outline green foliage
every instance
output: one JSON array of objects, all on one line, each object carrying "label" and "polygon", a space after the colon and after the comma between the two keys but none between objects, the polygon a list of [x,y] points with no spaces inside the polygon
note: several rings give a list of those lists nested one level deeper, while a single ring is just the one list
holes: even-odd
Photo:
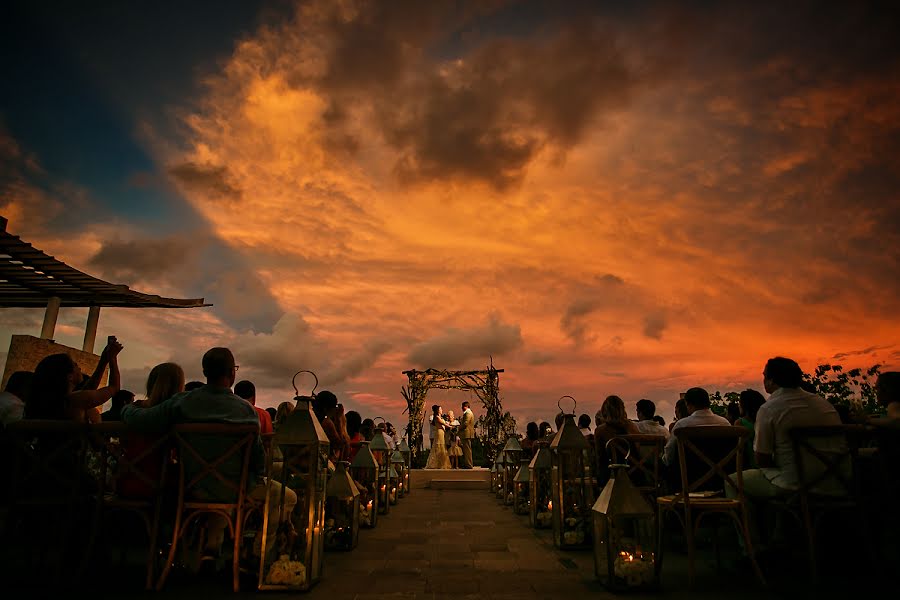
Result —
[{"label": "green foliage", "polygon": [[879,414],[884,410],[879,405],[875,396],[874,383],[880,370],[881,365],[876,364],[864,370],[860,368],[846,370],[840,365],[823,364],[816,367],[813,375],[804,373],[804,381],[808,384],[809,388],[824,397],[836,406],[845,408],[855,413],[873,415]]},{"label": "green foliage", "polygon": [[[490,465],[499,451],[505,444],[509,436],[516,435],[516,421],[509,411],[500,416],[497,410],[498,419],[489,413],[481,416],[475,421],[476,435],[484,451],[485,464]],[[473,454],[473,463],[476,460]]]},{"label": "green foliage", "polygon": [[[877,415],[883,413],[883,408],[879,405],[875,396],[874,383],[882,365],[876,364],[866,369],[856,368],[845,370],[843,366],[836,364],[823,364],[818,366],[813,374],[803,373],[803,379],[806,389],[819,394],[837,407],[855,414]],[[711,410],[725,417],[726,407],[732,399],[736,401],[739,397],[739,392],[727,392],[723,394],[717,390],[711,397]]]}]

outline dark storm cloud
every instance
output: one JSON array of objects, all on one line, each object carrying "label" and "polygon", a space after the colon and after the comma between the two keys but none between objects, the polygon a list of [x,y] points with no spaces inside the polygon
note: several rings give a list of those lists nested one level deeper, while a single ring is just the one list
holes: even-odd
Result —
[{"label": "dark storm cloud", "polygon": [[[317,89],[326,102],[321,131],[327,148],[352,153],[369,140],[357,139],[361,107],[396,153],[395,172],[404,181],[455,179],[483,181],[501,189],[520,181],[533,158],[544,148],[563,154],[582,139],[585,131],[608,113],[627,106],[641,86],[650,82],[678,54],[673,46],[672,17],[661,12],[637,34],[627,35],[622,24],[602,19],[592,10],[560,11],[545,7],[546,19],[534,19],[519,31],[492,30],[480,19],[501,9],[505,3],[460,2],[358,2],[345,5],[325,2],[299,5],[297,22],[280,36],[269,36],[263,69],[281,71],[292,87]],[[192,178],[215,179],[219,173],[196,172],[196,166],[188,170]],[[512,6],[510,16],[523,16],[530,8]],[[291,47],[308,43],[304,51]],[[688,29],[683,17],[677,26]]]},{"label": "dark storm cloud", "polygon": [[[595,342],[600,333],[591,327],[590,318],[593,313],[599,313],[623,315],[635,310],[645,313],[641,323],[643,335],[649,338],[660,340],[668,322],[665,311],[655,305],[655,301],[639,288],[627,283],[619,277],[610,273],[595,277],[589,284],[576,288],[573,299],[566,306],[560,321],[560,330],[578,347]],[[620,343],[622,337],[616,336]]]},{"label": "dark storm cloud", "polygon": [[209,198],[217,198],[227,200],[236,200],[241,198],[241,190],[230,182],[227,168],[223,166],[197,164],[192,162],[187,162],[169,167],[169,174],[189,191],[195,191],[206,194]]},{"label": "dark storm cloud", "polygon": [[212,305],[211,310],[237,331],[251,330],[259,332],[269,332],[284,312],[265,284],[244,258],[216,237],[206,232],[195,232],[162,238],[116,239],[105,241],[88,263],[101,276],[116,283],[123,283],[146,293],[146,288],[164,284],[179,290],[187,297],[201,297]]},{"label": "dark storm cloud", "polygon": [[500,189],[519,181],[536,153],[548,146],[565,151],[579,141],[584,131],[604,111],[624,106],[634,90],[637,81],[626,65],[624,57],[607,31],[586,25],[564,29],[549,39],[533,40],[498,40],[483,44],[458,65],[448,67],[452,75],[434,74],[409,88],[381,99],[378,111],[385,138],[400,152],[396,170],[405,179],[432,179],[457,178],[483,180]]},{"label": "dark storm cloud", "polygon": [[380,356],[390,349],[391,345],[388,341],[375,340],[366,344],[355,354],[333,366],[321,378],[321,385],[334,385],[356,376],[370,368]]},{"label": "dark storm cloud", "polygon": [[174,269],[178,269],[194,261],[198,248],[186,239],[169,238],[165,239],[123,240],[113,240],[105,242],[100,249],[89,261],[89,266],[100,270],[113,280],[144,281],[158,280]]},{"label": "dark storm cloud", "polygon": [[443,334],[416,345],[411,349],[407,357],[408,361],[425,368],[452,368],[459,367],[471,360],[486,360],[490,355],[495,357],[520,348],[523,343],[520,325],[504,323],[498,315],[492,315],[484,327],[469,329],[450,328]]},{"label": "dark storm cloud", "polygon": [[666,315],[660,312],[644,316],[644,323],[643,334],[647,337],[658,340],[662,339],[662,335],[667,326],[667,320]]},{"label": "dark storm cloud", "polygon": [[869,355],[880,350],[885,350],[893,347],[888,345],[889,346],[871,346],[864,349],[847,351],[834,354],[831,359],[840,360],[855,356]]}]

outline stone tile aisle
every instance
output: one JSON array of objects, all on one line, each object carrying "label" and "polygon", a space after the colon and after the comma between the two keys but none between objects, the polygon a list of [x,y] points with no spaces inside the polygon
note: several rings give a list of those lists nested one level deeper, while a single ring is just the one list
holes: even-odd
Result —
[{"label": "stone tile aisle", "polygon": [[[380,519],[377,529],[361,531],[358,548],[350,552],[326,552],[323,579],[307,593],[257,592],[251,580],[240,594],[232,594],[227,570],[211,578],[175,576],[161,593],[124,589],[99,589],[92,593],[93,599],[114,598],[118,600],[160,598],[194,600],[202,598],[261,598],[325,600],[394,600],[490,599],[505,600],[607,598],[693,600],[704,597],[734,600],[770,598],[804,598],[814,591],[816,599],[859,597],[865,580],[854,576],[850,586],[825,586],[812,591],[804,584],[806,563],[800,560],[788,581],[779,581],[770,592],[760,589],[749,572],[739,576],[716,569],[709,552],[697,559],[697,580],[693,589],[688,588],[686,555],[674,548],[667,551],[660,590],[654,593],[612,594],[595,580],[592,553],[556,550],[550,531],[530,529],[526,517],[516,515],[484,490],[417,489]],[[130,580],[141,584],[143,580],[140,569]]]},{"label": "stone tile aisle", "polygon": [[[305,595],[311,599],[450,599],[472,598],[501,599],[549,598],[618,597],[603,588],[595,579],[592,553],[583,551],[576,552],[556,550],[549,530],[534,530],[528,526],[527,517],[517,516],[485,491],[416,489],[381,520],[376,530],[362,530],[358,548],[350,553],[326,554],[324,579]],[[674,587],[666,585],[660,594],[629,594],[630,598],[649,597],[696,598],[698,591],[710,591],[713,584],[732,598],[762,598],[764,594],[749,582],[745,591],[732,578],[716,577],[714,581],[700,579],[694,593],[688,592],[686,563],[676,553],[666,555],[666,570],[681,571],[672,575]],[[711,575],[700,570],[700,576]]]}]

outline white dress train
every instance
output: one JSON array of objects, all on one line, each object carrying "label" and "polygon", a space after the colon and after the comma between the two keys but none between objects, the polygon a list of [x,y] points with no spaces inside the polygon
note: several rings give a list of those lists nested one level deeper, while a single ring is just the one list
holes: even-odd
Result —
[{"label": "white dress train", "polygon": [[451,465],[448,453],[445,444],[445,432],[443,428],[437,427],[435,433],[434,438],[426,465],[425,469],[450,469]]}]

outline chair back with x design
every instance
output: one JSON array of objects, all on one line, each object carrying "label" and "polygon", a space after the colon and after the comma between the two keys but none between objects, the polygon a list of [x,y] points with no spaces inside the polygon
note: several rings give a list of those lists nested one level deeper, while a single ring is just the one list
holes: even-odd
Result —
[{"label": "chair back with x design", "polygon": [[750,539],[747,506],[744,493],[742,471],[745,442],[750,433],[747,428],[731,426],[694,426],[677,428],[672,431],[677,441],[681,487],[675,494],[657,497],[659,536],[658,540],[657,569],[661,569],[666,529],[664,525],[666,515],[674,514],[683,528],[687,544],[689,564],[689,581],[693,584],[695,569],[695,543],[697,531],[704,517],[711,514],[722,514],[728,516],[735,524],[751,560],[753,568],[758,580],[765,586],[765,579],[756,561]]},{"label": "chair back with x design", "polygon": [[191,525],[204,515],[214,515],[223,519],[233,542],[232,571],[234,592],[240,592],[239,586],[242,531],[245,520],[258,507],[248,498],[248,489],[251,458],[258,453],[257,460],[262,460],[263,451],[257,426],[216,423],[191,423],[175,425],[173,432],[176,446],[179,473],[178,490],[173,536],[168,559],[156,585],[157,591],[162,589],[174,563],[179,544],[183,543]]},{"label": "chair back with x design", "polygon": [[111,520],[112,514],[127,514],[137,519],[143,526],[146,537],[145,589],[153,589],[158,568],[159,556],[157,542],[164,503],[174,501],[174,486],[170,489],[169,467],[172,457],[172,442],[169,433],[151,434],[136,431],[121,422],[109,421],[90,425],[91,439],[101,447],[99,480],[101,488],[97,498],[97,515],[91,535],[91,544],[104,535],[124,552],[135,540],[130,529],[120,527],[124,522]]},{"label": "chair back with x design", "polygon": [[627,465],[627,472],[630,480],[641,493],[653,504],[657,496],[663,493],[665,479],[663,475],[662,461],[666,440],[665,436],[649,434],[625,434],[614,437],[607,441],[606,452],[612,463]]},{"label": "chair back with x design", "polygon": [[800,516],[806,536],[810,577],[814,582],[818,580],[817,552],[818,546],[816,538],[820,520],[826,515],[838,511],[848,515],[856,531],[863,536],[862,545],[870,554],[870,559],[875,560],[872,537],[862,497],[859,476],[858,460],[860,444],[869,434],[865,426],[857,424],[840,424],[836,425],[795,427],[789,431],[793,449],[793,457],[800,486],[776,505]]},{"label": "chair back with x design", "polygon": [[[91,524],[93,501],[97,492],[97,483],[87,467],[88,441],[87,424],[66,420],[28,419],[8,424],[3,433],[5,449],[9,451],[4,467],[8,478],[3,501],[7,512],[2,533],[5,546],[18,548],[14,561],[6,564],[11,574],[39,584],[74,583],[84,572],[84,543]],[[71,557],[76,554],[80,560],[73,561]]]}]

